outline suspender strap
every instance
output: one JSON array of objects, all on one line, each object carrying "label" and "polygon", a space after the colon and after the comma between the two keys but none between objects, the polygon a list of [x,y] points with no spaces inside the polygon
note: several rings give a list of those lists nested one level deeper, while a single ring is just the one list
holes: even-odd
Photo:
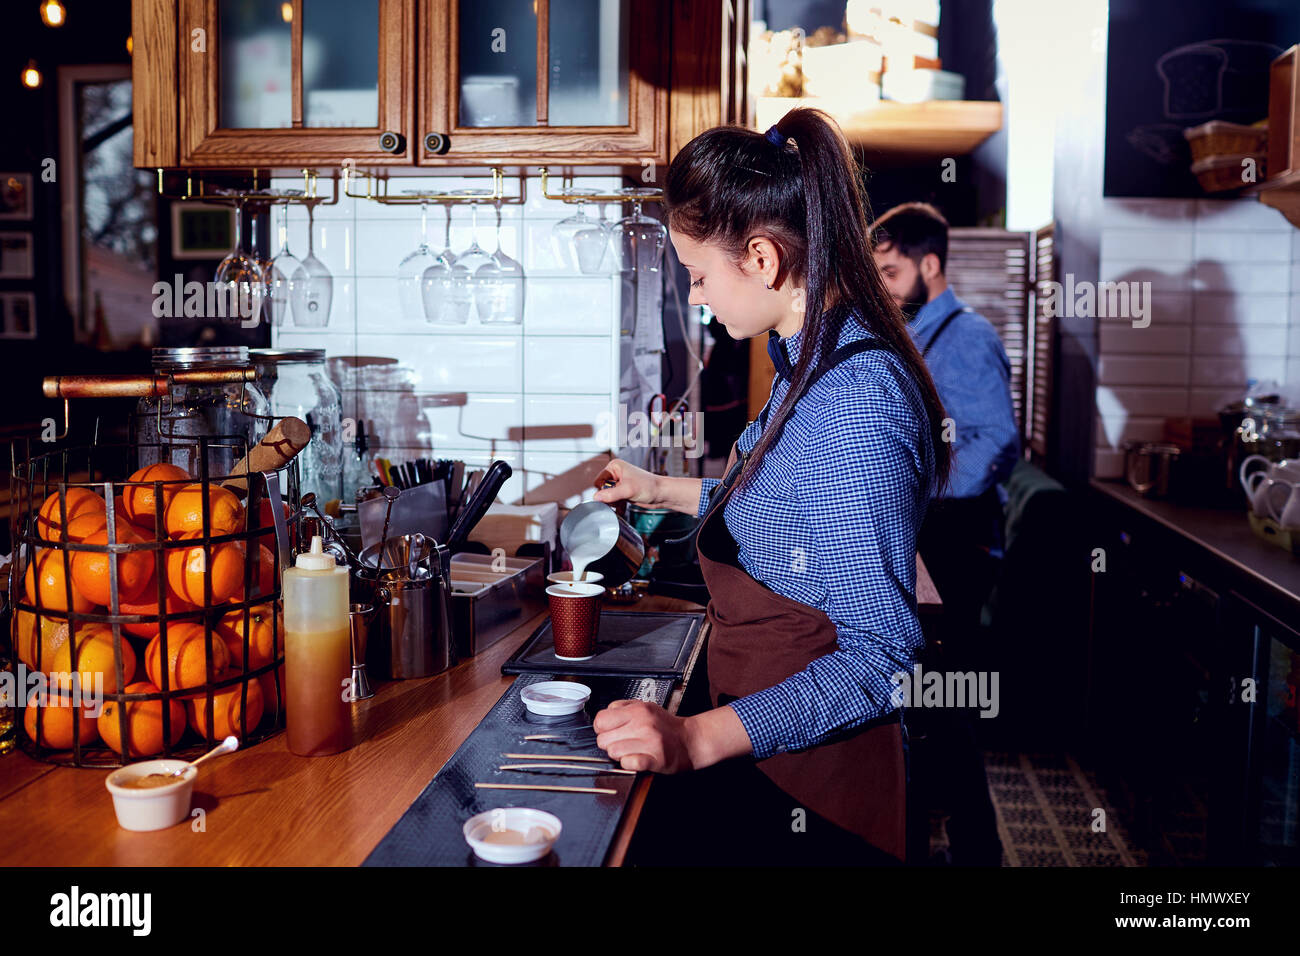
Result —
[{"label": "suspender strap", "polygon": [[[705,512],[691,532],[679,538],[670,540],[666,543],[675,546],[689,541],[693,544],[701,526],[725,497],[737,480],[749,456],[747,452],[738,455],[737,459],[720,484],[715,486],[710,496],[710,501]],[[809,389],[827,371],[856,354],[863,352],[886,348],[883,344],[873,339],[865,339],[852,342],[835,350],[826,363],[815,369],[809,383]],[[770,399],[759,414],[760,427],[766,428]]]},{"label": "suspender strap", "polygon": [[923,357],[928,354],[931,348],[953,320],[960,314],[974,311],[971,308],[962,306],[951,312],[943,319],[938,328],[925,345],[922,350]]},{"label": "suspender strap", "polygon": [[[836,349],[830,356],[827,362],[814,370],[808,383],[809,389],[828,371],[854,355],[860,353],[884,348],[885,346],[875,339],[861,339],[847,344]],[[762,427],[766,428],[770,399],[760,413],[759,419]]]}]

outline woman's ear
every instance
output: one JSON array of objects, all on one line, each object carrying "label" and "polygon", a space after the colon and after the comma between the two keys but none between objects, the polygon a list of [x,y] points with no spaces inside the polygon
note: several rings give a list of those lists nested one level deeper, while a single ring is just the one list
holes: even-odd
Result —
[{"label": "woman's ear", "polygon": [[769,237],[759,235],[750,238],[746,247],[746,257],[742,265],[742,271],[762,280],[767,288],[777,288],[782,278],[780,249]]}]

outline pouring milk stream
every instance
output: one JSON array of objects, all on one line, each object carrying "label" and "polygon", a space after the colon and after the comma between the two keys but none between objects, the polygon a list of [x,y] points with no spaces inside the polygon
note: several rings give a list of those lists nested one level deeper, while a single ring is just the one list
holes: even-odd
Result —
[{"label": "pouring milk stream", "polygon": [[571,532],[567,546],[573,566],[573,577],[575,581],[585,580],[586,568],[609,552],[617,542],[619,534],[618,523],[598,520],[593,514],[577,522]]}]

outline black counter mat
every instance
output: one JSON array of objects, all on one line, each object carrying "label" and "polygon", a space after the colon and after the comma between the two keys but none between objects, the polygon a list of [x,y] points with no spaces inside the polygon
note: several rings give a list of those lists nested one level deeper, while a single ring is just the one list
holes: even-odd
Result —
[{"label": "black counter mat", "polygon": [[[561,835],[549,855],[529,866],[600,866],[604,860],[636,778],[630,775],[563,776],[495,770],[500,764],[525,762],[501,757],[506,752],[554,755],[561,762],[564,756],[604,756],[599,747],[572,748],[521,739],[523,735],[590,726],[592,716],[613,700],[642,697],[665,706],[674,681],[583,676],[580,681],[593,689],[585,711],[568,717],[540,717],[527,712],[518,694],[528,684],[558,678],[554,675],[520,675],[362,864],[365,866],[495,866],[477,858],[462,836],[463,824],[476,814],[501,807],[531,807],[555,814],[562,823]],[[614,795],[532,791],[486,790],[474,788],[474,782],[522,783],[615,788]]]},{"label": "black counter mat", "polygon": [[703,619],[701,613],[613,611],[602,610],[594,657],[586,661],[560,661],[555,657],[550,617],[546,619],[512,657],[502,665],[502,674],[553,673],[559,670],[576,675],[638,676],[680,679],[683,675]]}]

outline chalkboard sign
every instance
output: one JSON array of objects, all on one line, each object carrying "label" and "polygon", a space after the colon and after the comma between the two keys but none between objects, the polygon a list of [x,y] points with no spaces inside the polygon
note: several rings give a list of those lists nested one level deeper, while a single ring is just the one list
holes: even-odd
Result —
[{"label": "chalkboard sign", "polygon": [[1109,9],[1104,195],[1116,197],[1205,197],[1190,169],[1191,158],[1183,130],[1213,120],[1249,124],[1268,116],[1268,63],[1300,38],[1300,4],[1295,0],[1110,0]]}]

